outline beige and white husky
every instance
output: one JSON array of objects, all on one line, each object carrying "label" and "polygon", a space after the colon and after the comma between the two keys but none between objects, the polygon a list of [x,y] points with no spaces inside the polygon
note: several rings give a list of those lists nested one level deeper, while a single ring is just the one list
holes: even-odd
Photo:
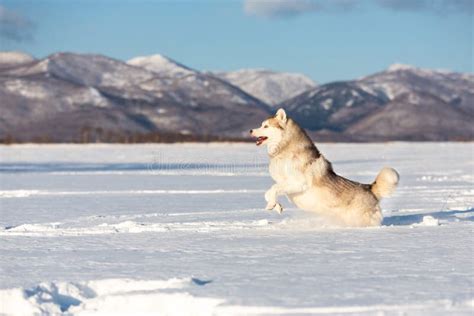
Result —
[{"label": "beige and white husky", "polygon": [[379,202],[381,198],[390,196],[397,186],[399,179],[398,173],[393,168],[386,168],[382,169],[372,184],[363,184],[352,181],[338,175],[334,172],[331,164],[319,151],[306,133],[295,121],[288,117],[283,109],[279,109],[274,117],[269,118],[262,123],[261,127],[250,131],[251,135],[257,138],[256,145],[266,144],[270,158],[270,174],[276,183],[265,193],[266,209],[270,210],[275,209],[281,213],[282,207],[277,200],[278,195],[286,195],[299,208],[320,214],[340,224],[348,226],[377,226],[381,224],[382,218]]}]

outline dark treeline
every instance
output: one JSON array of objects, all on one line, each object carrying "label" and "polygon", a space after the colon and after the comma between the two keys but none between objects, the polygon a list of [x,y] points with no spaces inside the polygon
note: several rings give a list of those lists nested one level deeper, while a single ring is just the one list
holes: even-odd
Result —
[{"label": "dark treeline", "polygon": [[[57,143],[75,143],[79,144],[96,143],[119,143],[123,144],[144,143],[169,143],[192,142],[249,142],[253,140],[249,138],[244,138],[209,135],[203,135],[187,134],[164,132],[153,132],[145,133],[108,131],[101,128],[92,128],[87,126],[81,128],[76,134],[69,137],[65,137],[60,133],[49,135],[34,135],[19,139],[9,135],[0,137],[0,144],[7,144],[36,143],[40,144]],[[316,142],[324,143],[343,142],[363,143],[370,142],[405,141],[418,141],[422,142],[431,141],[447,141],[470,142],[472,138],[463,137],[439,138],[435,140],[431,138],[418,135],[412,137],[394,138],[384,138],[378,137],[372,138],[361,138],[356,135],[346,135],[339,133],[315,132],[308,132],[309,136]]]},{"label": "dark treeline", "polygon": [[51,143],[79,143],[121,143],[125,144],[130,143],[166,143],[189,142],[236,142],[249,141],[249,138],[242,138],[228,137],[209,135],[196,135],[175,133],[163,132],[137,133],[138,132],[126,132],[106,131],[101,128],[97,128],[83,127],[77,134],[70,137],[68,141],[59,140],[53,135],[35,135],[28,138],[16,139],[10,135],[0,138],[0,144],[34,143],[44,144]]}]

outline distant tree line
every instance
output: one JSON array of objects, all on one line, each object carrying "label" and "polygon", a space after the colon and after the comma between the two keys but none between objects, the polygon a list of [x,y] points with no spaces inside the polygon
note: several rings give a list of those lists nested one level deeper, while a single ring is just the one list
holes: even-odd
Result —
[{"label": "distant tree line", "polygon": [[107,131],[101,128],[92,128],[84,125],[75,137],[58,137],[58,135],[38,135],[27,138],[17,138],[12,135],[8,134],[0,138],[0,144],[32,143],[81,143],[164,143],[189,142],[224,142],[249,141],[249,138],[245,138],[227,137],[211,135],[202,135],[186,134],[166,132],[151,132],[147,133],[131,132],[126,131],[122,132],[112,131]]},{"label": "distant tree line", "polygon": [[[144,143],[168,143],[191,142],[246,142],[251,141],[250,138],[244,138],[209,135],[186,134],[167,132],[152,132],[144,133],[125,131],[117,131],[105,130],[99,127],[96,128],[87,126],[83,126],[75,135],[66,136],[62,133],[38,135],[27,137],[16,137],[10,134],[0,136],[0,144],[39,143],[39,144],[54,143],[119,143],[123,144]],[[400,141],[450,141],[467,142],[472,141],[472,138],[462,137],[439,137],[435,139],[421,135],[408,136],[396,139],[392,138],[383,138],[379,137],[369,138],[366,137],[360,138],[355,135],[347,135],[336,133],[327,133],[309,132],[311,138],[317,142],[367,142]]]}]

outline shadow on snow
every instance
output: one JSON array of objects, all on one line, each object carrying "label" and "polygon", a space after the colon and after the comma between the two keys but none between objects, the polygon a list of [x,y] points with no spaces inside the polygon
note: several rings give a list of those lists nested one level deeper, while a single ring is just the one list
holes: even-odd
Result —
[{"label": "shadow on snow", "polygon": [[440,211],[429,213],[418,214],[400,215],[392,216],[384,218],[382,225],[385,226],[406,226],[422,222],[424,216],[431,216],[436,219],[440,220],[451,221],[474,221],[474,214],[470,216],[462,216],[474,212],[474,208],[469,208],[471,209],[465,210]]},{"label": "shadow on snow", "polygon": [[246,164],[238,163],[229,164],[207,163],[154,163],[110,163],[106,164],[88,163],[4,163],[0,164],[0,173],[6,173],[51,172],[86,172],[109,171],[147,171],[188,170],[221,170],[246,169],[264,169],[267,165],[259,163],[250,163]]}]

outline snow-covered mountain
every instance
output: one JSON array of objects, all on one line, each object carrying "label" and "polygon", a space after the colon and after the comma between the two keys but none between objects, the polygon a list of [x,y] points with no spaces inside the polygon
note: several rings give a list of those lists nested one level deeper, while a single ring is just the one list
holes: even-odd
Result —
[{"label": "snow-covered mountain", "polygon": [[133,58],[127,61],[127,64],[143,68],[158,74],[174,78],[178,78],[195,73],[196,71],[169,58],[159,54],[148,56],[142,56]]},{"label": "snow-covered mountain", "polygon": [[280,104],[289,111],[294,119],[305,127],[311,130],[329,129],[330,130],[340,131],[352,123],[359,118],[375,110],[383,105],[387,99],[368,92],[364,90],[355,82],[336,82],[319,86],[297,96]]},{"label": "snow-covered mountain", "polygon": [[[23,53],[7,52],[0,55],[0,139],[12,139],[22,141],[74,141],[89,140],[122,141],[153,134],[192,135],[202,137],[247,137],[249,129],[256,126],[274,110],[260,99],[275,98],[310,83],[297,75],[277,74],[265,71],[243,71],[225,75],[240,80],[241,84],[270,93],[267,97],[252,92],[256,97],[242,90],[223,75],[200,72],[161,55],[134,58],[127,63],[101,55],[65,53],[59,53],[37,60]],[[418,68],[404,65],[393,65],[386,70],[357,80],[331,83],[314,87],[279,104],[287,109],[294,118],[313,134],[321,135],[330,140],[382,140],[397,139],[420,140],[474,139],[474,131],[470,123],[474,117],[474,75]]]},{"label": "snow-covered mountain", "polygon": [[[353,81],[330,83],[312,89],[280,104],[289,110],[292,116],[306,128],[315,131],[322,130],[339,133],[352,139],[380,139],[473,139],[474,131],[468,121],[474,119],[474,75],[470,74],[423,69],[406,65],[394,64],[384,71]],[[403,129],[393,127],[403,125]],[[432,129],[437,124],[439,129]]]},{"label": "snow-covered mountain", "polygon": [[423,93],[428,93],[438,97],[449,104],[454,104],[468,111],[473,111],[474,93],[474,74],[466,73],[459,73],[442,70],[435,70],[418,68],[413,66],[401,64],[395,64],[390,66],[387,70],[357,80],[361,88],[378,95],[381,94],[385,95],[388,99],[392,100],[401,95],[415,91]]},{"label": "snow-covered mountain", "polygon": [[1,110],[0,132],[3,137],[10,135],[17,139],[31,139],[37,137],[59,141],[76,141],[85,130],[100,130],[102,134],[132,135],[138,133],[151,133],[155,132],[234,137],[247,136],[249,128],[254,126],[268,115],[268,108],[265,104],[232,85],[212,76],[193,72],[185,76],[170,76],[131,65],[105,56],[97,55],[65,53],[57,53],[40,60],[4,69],[0,74],[0,97],[2,99]]},{"label": "snow-covered mountain", "polygon": [[177,79],[187,78],[188,81],[193,80],[197,83],[203,80],[208,81],[210,76],[219,78],[239,88],[249,94],[272,106],[299,94],[317,85],[309,78],[301,74],[276,72],[262,69],[245,69],[232,72],[221,72],[217,73],[207,72],[201,72],[186,66],[168,57],[157,54],[156,55],[136,57],[126,61],[130,65],[140,67],[158,74],[165,77]]},{"label": "snow-covered mountain", "polygon": [[244,91],[256,97],[270,105],[275,106],[282,102],[316,86],[316,83],[308,77],[302,74],[278,72],[261,69],[243,69],[238,71],[214,73],[215,75],[227,81],[240,88]]},{"label": "snow-covered mountain", "polygon": [[14,51],[0,51],[0,68],[3,68],[10,67],[31,62],[35,60],[32,56],[22,52]]},{"label": "snow-covered mountain", "polygon": [[347,129],[345,133],[354,137],[369,140],[392,139],[417,140],[431,140],[435,141],[444,140],[463,140],[472,139],[474,135],[474,128],[472,124],[473,116],[465,112],[459,110],[438,97],[428,93],[413,91],[413,92],[402,94],[396,97],[380,109],[358,120]]},{"label": "snow-covered mountain", "polygon": [[[189,100],[188,106],[195,107],[205,100],[205,104],[214,104],[221,107],[232,108],[234,103],[240,104],[253,103],[258,104],[258,108],[268,110],[268,107],[259,100],[227,82],[209,74],[192,69],[169,58],[159,55],[154,55],[150,56],[138,57],[127,61],[128,64],[146,71],[152,74],[161,81],[162,93],[173,92],[172,95],[180,102],[186,99]],[[141,84],[147,89],[151,89],[149,82]],[[229,98],[232,102],[221,102],[223,98]],[[152,82],[153,86],[157,82]]]}]

